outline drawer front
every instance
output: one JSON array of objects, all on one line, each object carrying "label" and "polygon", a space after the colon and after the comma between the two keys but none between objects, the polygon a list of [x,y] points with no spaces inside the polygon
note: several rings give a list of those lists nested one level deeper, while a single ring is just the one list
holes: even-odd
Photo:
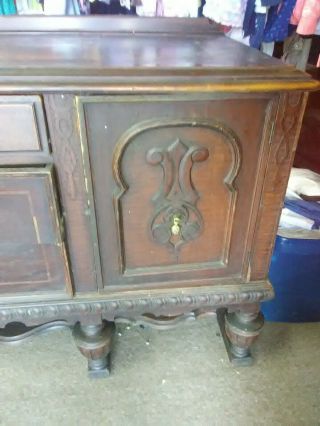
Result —
[{"label": "drawer front", "polygon": [[0,120],[1,124],[0,131],[0,165],[25,164],[33,164],[46,163],[51,161],[44,117],[42,106],[41,98],[34,96],[9,96],[5,97],[0,97]]},{"label": "drawer front", "polygon": [[3,294],[39,292],[57,292],[70,293],[70,280],[63,241],[60,231],[59,220],[50,167],[43,169],[0,169],[0,292]]},{"label": "drawer front", "polygon": [[83,98],[78,101],[82,124],[83,142],[87,175],[91,177],[101,263],[103,286],[181,282],[208,283],[211,279],[219,277],[241,277],[247,253],[259,172],[266,143],[265,126],[272,101],[265,97],[250,99],[190,100],[153,97],[146,99],[134,97]]}]

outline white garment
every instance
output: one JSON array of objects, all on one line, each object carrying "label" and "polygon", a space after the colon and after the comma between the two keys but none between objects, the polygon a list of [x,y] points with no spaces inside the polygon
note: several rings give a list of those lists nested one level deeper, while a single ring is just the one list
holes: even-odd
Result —
[{"label": "white garment", "polygon": [[243,35],[243,30],[242,28],[232,27],[231,30],[224,34],[226,35],[226,36],[243,44],[249,46],[249,36],[245,37]]},{"label": "white garment", "polygon": [[142,5],[136,7],[136,11],[137,15],[142,16],[154,16],[177,17],[198,17],[199,0],[142,0]]},{"label": "white garment", "polygon": [[123,8],[124,7],[129,10],[131,9],[131,1],[129,0],[120,0],[120,4]]},{"label": "white garment", "polygon": [[43,10],[41,5],[39,4],[37,8],[35,8],[31,6],[31,2],[27,0],[15,0],[17,10],[17,14],[20,15],[28,15],[26,14],[34,15],[43,14]]},{"label": "white garment", "polygon": [[197,17],[198,13],[199,1],[197,0],[163,0],[164,10],[164,16],[169,17]]},{"label": "white garment", "polygon": [[155,0],[143,0],[143,1],[142,5],[138,6],[136,6],[136,11],[137,15],[142,16],[151,17],[156,16],[156,9],[157,1]]},{"label": "white garment", "polygon": [[68,0],[45,0],[44,3],[44,14],[47,15],[65,15],[66,9],[66,1]]},{"label": "white garment", "polygon": [[47,15],[80,15],[79,5],[78,4],[77,0],[44,0],[44,14]]},{"label": "white garment", "polygon": [[242,28],[245,13],[248,0],[206,0],[203,10],[203,15],[214,21],[223,25],[228,26]]},{"label": "white garment", "polygon": [[28,0],[16,0],[16,2],[17,14],[21,15],[22,14],[27,14],[29,13],[29,9]]},{"label": "white garment", "polygon": [[[292,168],[291,171],[285,198],[292,199],[301,199],[300,194],[311,196],[320,196],[320,175],[308,169]],[[315,221],[283,207],[279,225],[280,228],[311,229]]]},{"label": "white garment", "polygon": [[308,196],[320,196],[320,175],[308,169],[292,168],[287,188],[286,197],[290,199],[301,199],[300,194]]},{"label": "white garment", "polygon": [[255,13],[257,13],[266,14],[268,10],[268,7],[262,5],[262,1],[260,0],[256,0],[255,5]]},{"label": "white garment", "polygon": [[282,211],[279,224],[279,228],[283,228],[306,229],[311,230],[314,224],[314,221],[304,216],[290,210],[286,208],[283,208]]}]

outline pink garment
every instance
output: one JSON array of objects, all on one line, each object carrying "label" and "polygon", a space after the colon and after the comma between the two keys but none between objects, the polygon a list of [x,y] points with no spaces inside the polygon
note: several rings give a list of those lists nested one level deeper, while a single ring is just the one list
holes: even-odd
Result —
[{"label": "pink garment", "polygon": [[290,20],[291,24],[298,26],[296,32],[301,35],[310,35],[314,34],[317,26],[317,24],[320,19],[320,0],[297,0],[297,2]]}]

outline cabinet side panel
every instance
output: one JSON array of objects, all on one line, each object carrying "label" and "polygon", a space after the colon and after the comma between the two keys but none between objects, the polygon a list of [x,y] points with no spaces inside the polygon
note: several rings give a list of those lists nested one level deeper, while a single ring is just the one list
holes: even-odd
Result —
[{"label": "cabinet side panel", "polygon": [[98,275],[94,259],[93,247],[94,247],[88,215],[89,207],[87,194],[85,184],[85,177],[82,162],[80,137],[77,122],[76,111],[74,105],[74,97],[71,95],[45,95],[45,104],[55,167],[59,183],[61,200],[62,205],[70,257],[75,289],[79,291],[89,291],[97,289]]},{"label": "cabinet side panel", "polygon": [[271,141],[265,178],[261,196],[258,216],[255,231],[248,277],[251,280],[263,279],[267,276],[280,216],[289,176],[293,161],[300,131],[303,115],[307,100],[308,94],[303,92],[281,94],[279,106],[274,129],[274,133]]}]

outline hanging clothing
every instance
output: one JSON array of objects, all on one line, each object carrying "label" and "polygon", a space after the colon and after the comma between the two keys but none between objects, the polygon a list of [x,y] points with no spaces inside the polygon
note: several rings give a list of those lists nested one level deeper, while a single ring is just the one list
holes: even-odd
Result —
[{"label": "hanging clothing", "polygon": [[104,1],[106,0],[102,0],[98,1],[96,0],[90,3],[90,13],[94,15],[96,14],[107,15],[129,14],[129,12],[127,8],[121,5],[119,1],[110,0],[109,2]]},{"label": "hanging clothing", "polygon": [[142,0],[141,5],[137,5],[136,7],[136,11],[137,15],[141,16],[150,17],[157,16],[157,0]]},{"label": "hanging clothing", "polygon": [[80,15],[80,8],[78,2],[78,0],[44,0],[44,14],[47,15]]},{"label": "hanging clothing", "polygon": [[253,31],[250,35],[249,42],[251,47],[258,49],[259,49],[262,43],[263,39],[266,22],[267,17],[267,13],[255,13],[255,18],[254,23],[255,27]]},{"label": "hanging clothing", "polygon": [[289,25],[291,16],[297,0],[283,0],[279,6],[274,6],[270,8],[264,33],[263,42],[284,41],[288,37],[289,33]]},{"label": "hanging clothing", "polygon": [[35,14],[43,14],[43,7],[41,3],[37,0],[15,0],[18,15],[30,14],[34,15]]},{"label": "hanging clothing", "polygon": [[120,2],[120,6],[124,7],[129,10],[131,9],[131,1],[129,0],[119,0]]},{"label": "hanging clothing", "polygon": [[243,24],[244,36],[249,36],[250,46],[257,48],[260,48],[262,42],[271,43],[277,41],[284,41],[288,36],[290,32],[290,18],[297,0],[248,0]]},{"label": "hanging clothing", "polygon": [[81,15],[89,15],[90,13],[90,4],[89,0],[78,0],[79,10]]},{"label": "hanging clothing", "polygon": [[17,13],[17,12],[14,0],[0,0],[0,15],[13,15]]},{"label": "hanging clothing", "polygon": [[229,31],[225,33],[226,36],[241,43],[246,45],[249,46],[249,37],[244,37],[242,28],[232,27]]},{"label": "hanging clothing", "polygon": [[261,5],[264,6],[268,7],[277,6],[280,2],[282,0],[261,0]]},{"label": "hanging clothing", "polygon": [[239,28],[243,26],[244,17],[248,0],[207,0],[203,8],[203,15],[216,22],[226,26],[235,27]]},{"label": "hanging clothing", "polygon": [[297,26],[296,32],[301,35],[313,35],[316,31],[318,23],[320,20],[320,0],[298,0],[294,8],[291,18],[290,23]]},{"label": "hanging clothing", "polygon": [[198,10],[201,4],[200,0],[163,0],[164,16],[169,17],[198,17]]},{"label": "hanging clothing", "polygon": [[[320,0],[298,0],[293,11],[290,22],[292,24],[297,26],[296,31],[299,35],[311,35],[316,34],[320,25]],[[317,63],[317,67],[320,67],[320,54]]]},{"label": "hanging clothing", "polygon": [[136,5],[136,11],[137,15],[146,17],[165,16],[165,14],[163,0],[142,0],[140,5]]},{"label": "hanging clothing", "polygon": [[313,221],[314,223],[311,229],[320,229],[320,204],[317,202],[308,201],[300,200],[295,200],[285,199],[284,206],[288,209],[309,219]]},{"label": "hanging clothing", "polygon": [[47,15],[65,15],[66,11],[66,6],[67,0],[44,0],[44,14]]},{"label": "hanging clothing", "polygon": [[142,16],[154,16],[177,17],[198,17],[198,10],[201,5],[201,1],[197,0],[141,0],[142,5],[137,5],[136,10],[137,15]]},{"label": "hanging clothing", "polygon": [[244,35],[245,37],[249,36],[249,45],[255,48],[260,48],[263,38],[267,17],[268,8],[269,4],[273,4],[277,1],[279,2],[280,0],[248,0],[247,6],[244,19],[243,25]]}]

